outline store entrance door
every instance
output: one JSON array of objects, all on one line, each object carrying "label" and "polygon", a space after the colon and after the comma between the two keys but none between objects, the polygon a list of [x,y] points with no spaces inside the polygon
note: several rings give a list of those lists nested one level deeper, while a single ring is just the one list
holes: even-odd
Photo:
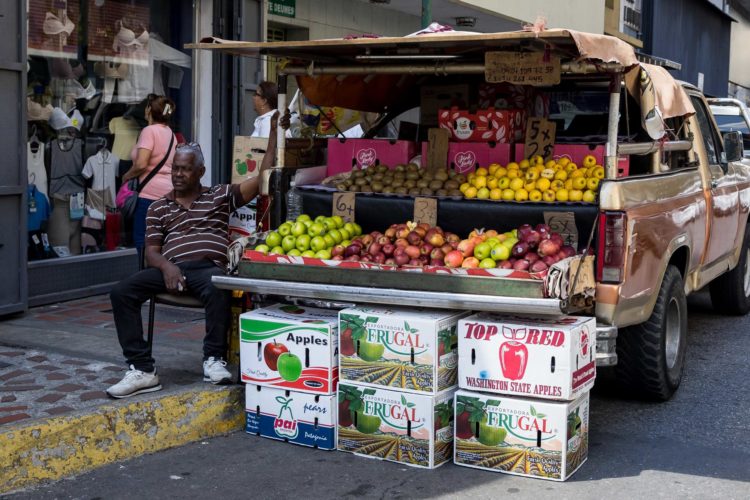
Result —
[{"label": "store entrance door", "polygon": [[26,147],[26,63],[25,2],[0,2],[0,30],[4,35],[0,50],[0,105],[4,109],[17,111],[7,114],[18,118],[4,121],[3,132],[0,136],[0,149],[3,159],[0,169],[0,315],[22,311],[27,308],[26,220],[27,211],[25,206],[27,178],[26,167],[27,154]]}]

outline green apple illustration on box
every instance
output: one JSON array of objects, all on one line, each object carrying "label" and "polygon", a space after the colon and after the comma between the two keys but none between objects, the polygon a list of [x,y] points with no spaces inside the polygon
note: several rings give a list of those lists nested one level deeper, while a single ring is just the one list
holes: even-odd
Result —
[{"label": "green apple illustration on box", "polygon": [[380,429],[381,419],[377,416],[364,414],[364,408],[363,395],[376,395],[375,389],[365,389],[362,391],[355,387],[343,384],[339,384],[339,426],[348,427],[354,424],[358,431],[364,434],[373,434]]},{"label": "green apple illustration on box", "polygon": [[340,329],[341,333],[340,346],[340,354],[347,356],[352,356],[356,354],[363,360],[369,362],[374,362],[379,360],[384,355],[385,347],[382,343],[368,341],[366,323],[374,323],[378,321],[378,317],[370,316],[363,318],[358,316],[346,314],[342,314],[340,318]]},{"label": "green apple illustration on box", "polygon": [[[580,407],[575,409],[575,412],[568,413],[567,422],[567,439],[569,440],[573,437],[580,433],[581,429],[582,420],[579,414]],[[541,417],[545,415],[537,416]]]},{"label": "green apple illustration on box", "polygon": [[[488,399],[485,404],[485,410],[481,420],[479,423],[479,430],[477,438],[480,443],[487,446],[496,446],[503,442],[507,434],[507,430],[497,425],[490,424],[489,419],[489,407],[495,407],[500,406],[501,402],[498,400]],[[491,423],[495,424],[499,424],[499,420],[496,416]]]}]

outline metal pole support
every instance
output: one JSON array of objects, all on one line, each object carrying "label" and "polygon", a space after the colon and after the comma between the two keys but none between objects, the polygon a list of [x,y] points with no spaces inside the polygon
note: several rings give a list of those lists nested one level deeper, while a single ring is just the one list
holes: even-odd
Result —
[{"label": "metal pole support", "polygon": [[605,178],[609,179],[613,179],[617,178],[618,168],[618,150],[617,145],[619,116],[620,98],[622,87],[622,74],[616,73],[612,78],[610,85],[609,118],[608,119],[608,136],[606,148]]},{"label": "metal pole support", "polygon": [[[287,97],[286,93],[287,85],[287,75],[283,74],[277,74],[278,89],[277,104],[277,108],[279,112],[279,119],[282,117],[286,110],[287,106]],[[286,136],[285,131],[279,124],[277,127],[277,149],[276,166],[282,169],[285,165],[285,150],[286,146],[285,142]]]}]

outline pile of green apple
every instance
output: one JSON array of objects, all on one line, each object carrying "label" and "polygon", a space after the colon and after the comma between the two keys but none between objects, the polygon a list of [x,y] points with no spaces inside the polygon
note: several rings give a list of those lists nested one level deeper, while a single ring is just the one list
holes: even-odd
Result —
[{"label": "pile of green apple", "polygon": [[332,259],[331,249],[338,245],[349,246],[352,239],[362,234],[362,228],[354,222],[346,222],[339,216],[335,215],[330,217],[320,216],[313,219],[308,214],[301,214],[293,221],[287,221],[280,225],[278,229],[268,234],[264,244],[256,245],[255,250],[265,254],[270,254],[309,257],[324,259]]}]

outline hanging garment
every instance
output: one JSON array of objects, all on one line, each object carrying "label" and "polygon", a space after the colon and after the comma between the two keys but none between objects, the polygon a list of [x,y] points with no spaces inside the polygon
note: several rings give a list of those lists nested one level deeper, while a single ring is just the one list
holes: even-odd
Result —
[{"label": "hanging garment", "polygon": [[42,229],[42,226],[49,220],[51,211],[50,205],[47,197],[43,194],[33,185],[29,185],[27,188],[27,231],[36,231]]},{"label": "hanging garment", "polygon": [[[114,38],[113,47],[117,61],[123,63],[117,68],[121,79],[115,80],[117,85],[116,90],[115,102],[136,103],[146,98],[153,88],[153,67],[149,59],[149,34],[146,30],[138,36],[131,30],[125,27],[118,20],[119,29]],[[109,102],[106,92],[110,91],[114,92],[114,85],[109,85],[105,83],[105,101]]]},{"label": "hanging garment", "polygon": [[38,191],[48,198],[48,186],[47,173],[44,162],[45,147],[45,143],[37,142],[36,145],[37,151],[34,153],[31,142],[27,144],[27,160],[28,182],[29,185],[35,185]]},{"label": "hanging garment", "polygon": [[51,165],[49,193],[50,198],[57,194],[66,195],[85,192],[85,184],[82,172],[83,168],[82,153],[82,148],[83,142],[79,139],[56,139],[51,142]]},{"label": "hanging garment", "polygon": [[42,26],[44,34],[49,35],[57,35],[64,32],[66,35],[70,35],[75,28],[75,24],[65,15],[61,21],[57,16],[50,12],[46,12],[45,19]]},{"label": "hanging garment", "polygon": [[[114,201],[116,194],[116,177],[119,166],[119,158],[107,149],[103,148],[87,159],[82,172],[83,177],[87,179],[92,179],[92,184],[91,189],[97,191],[108,191],[110,194],[109,200]],[[114,207],[114,203],[106,206]],[[102,209],[102,216],[106,213]]]},{"label": "hanging garment", "polygon": [[110,120],[109,125],[109,130],[114,136],[114,142],[112,148],[112,153],[122,160],[130,157],[131,150],[136,143],[141,129],[135,120],[123,117],[115,117]]}]

